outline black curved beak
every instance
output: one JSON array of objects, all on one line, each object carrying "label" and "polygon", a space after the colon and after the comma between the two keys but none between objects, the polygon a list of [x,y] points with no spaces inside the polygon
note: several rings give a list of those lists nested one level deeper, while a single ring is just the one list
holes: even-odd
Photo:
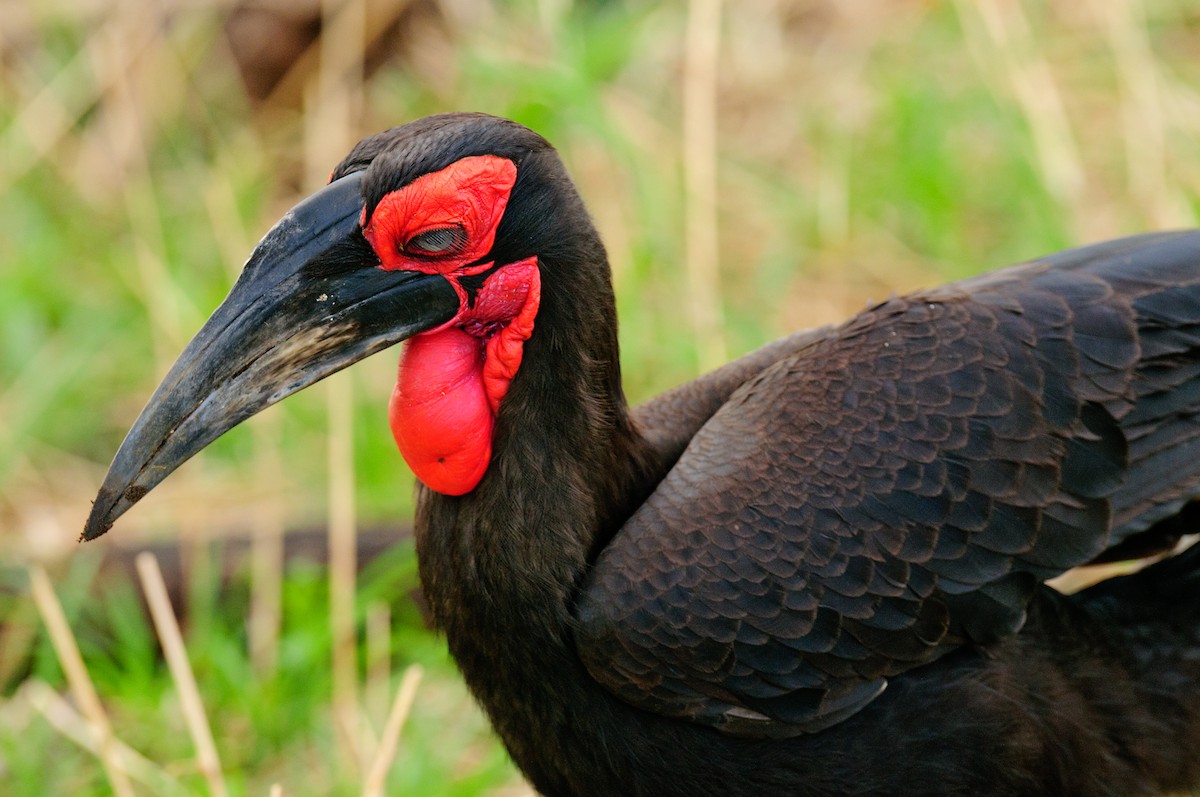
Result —
[{"label": "black curved beak", "polygon": [[87,541],[106,533],[115,520],[181,464],[237,424],[274,403],[351,364],[400,341],[449,321],[459,311],[459,298],[444,276],[381,270],[358,225],[362,207],[361,172],[337,180],[295,206],[260,240],[227,298],[192,339],[151,398],[117,452],[81,536]]}]

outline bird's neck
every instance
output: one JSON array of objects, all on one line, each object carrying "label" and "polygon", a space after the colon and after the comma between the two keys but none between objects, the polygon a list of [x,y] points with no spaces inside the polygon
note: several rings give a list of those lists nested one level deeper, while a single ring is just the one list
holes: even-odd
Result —
[{"label": "bird's neck", "polygon": [[[491,463],[475,491],[456,498],[424,490],[416,520],[423,581],[436,619],[456,644],[457,623],[466,623],[463,634],[494,627],[504,606],[520,611],[522,624],[538,616],[558,633],[565,630],[575,590],[592,555],[642,498],[633,485],[644,483],[649,455],[633,424],[621,388],[611,290],[593,290],[586,306],[548,293],[534,336],[527,342],[524,361],[496,416]],[[469,600],[476,592],[483,603],[475,607]]]},{"label": "bird's neck", "polygon": [[649,450],[634,428],[621,390],[612,295],[605,283],[584,308],[572,303],[567,295],[546,294],[542,311],[547,314],[528,343],[524,361],[497,416],[492,462],[477,489],[459,498],[423,491],[417,517],[417,541],[423,588],[433,613],[466,680],[520,764],[522,745],[559,737],[571,723],[571,712],[589,707],[600,712],[611,699],[589,678],[575,655],[572,633],[572,605],[589,562],[655,481]]}]

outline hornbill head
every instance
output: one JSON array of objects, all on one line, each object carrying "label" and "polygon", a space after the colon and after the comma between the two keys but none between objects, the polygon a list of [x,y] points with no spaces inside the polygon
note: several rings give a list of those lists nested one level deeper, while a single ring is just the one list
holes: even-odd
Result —
[{"label": "hornbill head", "polygon": [[435,491],[458,496],[475,488],[490,461],[494,419],[519,366],[542,301],[541,272],[548,261],[574,262],[584,255],[571,248],[599,248],[587,219],[556,154],[543,138],[514,122],[477,114],[452,114],[419,120],[361,141],[331,175],[329,184],[294,207],[260,240],[227,298],[190,342],[150,400],[116,454],[85,527],[83,539],[94,539],[178,466],[229,429],[268,406],[381,349],[407,339],[389,418],[399,447],[422,482]]}]

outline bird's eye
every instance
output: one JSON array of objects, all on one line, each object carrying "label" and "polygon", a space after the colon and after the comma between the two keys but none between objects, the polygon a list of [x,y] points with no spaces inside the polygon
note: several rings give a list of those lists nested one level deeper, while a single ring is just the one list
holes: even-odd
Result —
[{"label": "bird's eye", "polygon": [[424,230],[412,236],[403,243],[402,249],[407,254],[438,256],[453,254],[461,250],[467,244],[467,233],[462,226],[455,225]]}]

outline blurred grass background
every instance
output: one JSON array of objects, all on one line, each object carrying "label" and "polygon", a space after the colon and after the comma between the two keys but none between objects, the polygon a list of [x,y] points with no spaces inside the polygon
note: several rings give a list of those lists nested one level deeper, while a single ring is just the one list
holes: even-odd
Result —
[{"label": "blurred grass background", "polygon": [[[1092,0],[1082,3],[771,0],[642,3],[619,0],[218,0],[0,0],[0,648],[0,794],[117,794],[95,756],[64,734],[79,706],[54,701],[67,684],[28,593],[27,566],[47,566],[116,736],[147,758],[133,793],[205,793],[176,688],[127,568],[127,551],[164,540],[163,562],[181,562],[174,595],[231,794],[359,794],[402,670],[414,662],[426,669],[387,781],[388,794],[519,794],[523,788],[409,597],[416,585],[410,542],[411,482],[385,424],[395,353],[380,355],[232,432],[150,495],[104,540],[80,549],[74,542],[108,461],[159,377],[227,289],[254,242],[288,206],[317,185],[357,138],[433,112],[480,109],[528,124],[557,145],[606,239],[616,279],[627,392],[636,402],[789,330],[840,320],[873,299],[1084,243],[1152,229],[1194,226],[1200,206],[1200,9],[1185,0]],[[314,555],[282,562],[283,529],[337,528],[331,588],[319,533]],[[359,526],[399,539],[383,556],[336,554]],[[230,580],[218,542],[238,535],[255,541]],[[335,677],[329,661],[350,635],[350,663]],[[351,630],[330,634],[343,615]]]}]

